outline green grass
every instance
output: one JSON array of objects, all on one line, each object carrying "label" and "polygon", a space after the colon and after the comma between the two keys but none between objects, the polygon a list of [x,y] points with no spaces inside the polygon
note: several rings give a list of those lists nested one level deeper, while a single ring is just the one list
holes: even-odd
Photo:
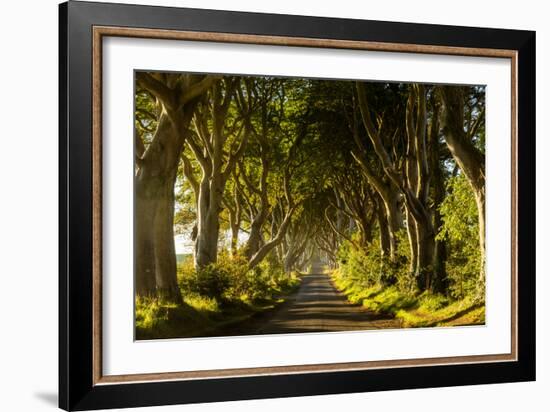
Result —
[{"label": "green grass", "polygon": [[[186,302],[182,305],[178,305],[158,299],[136,299],[136,339],[173,338],[183,336],[195,336],[213,325],[213,321],[208,310],[195,308]],[[180,334],[180,330],[185,332]]]},{"label": "green grass", "polygon": [[271,289],[268,298],[258,299],[251,299],[248,295],[244,294],[239,297],[229,301],[188,292],[183,294],[183,306],[156,298],[152,299],[137,298],[135,311],[136,321],[136,336],[137,340],[150,339],[163,339],[187,337],[214,336],[219,329],[247,320],[258,313],[272,309],[283,302],[285,296],[291,293],[299,286],[301,280],[298,275],[293,275],[282,285],[274,285]]},{"label": "green grass", "polygon": [[409,327],[451,326],[485,324],[485,310],[484,306],[474,304],[468,299],[451,302],[444,306],[435,309],[430,306],[430,301],[440,297],[432,295],[420,296],[416,305],[410,310],[399,310],[395,315],[403,321],[403,326]]},{"label": "green grass", "polygon": [[394,286],[383,288],[379,286],[370,286],[362,285],[360,281],[342,277],[336,269],[332,274],[332,278],[336,287],[346,295],[351,304],[359,304],[375,313],[388,314],[400,320],[402,327],[422,327],[445,326],[476,325],[485,323],[485,307],[475,303],[469,298],[453,302],[444,296],[426,292],[420,295],[404,293]]},{"label": "green grass", "polygon": [[369,299],[381,292],[381,288],[377,286],[371,287],[367,287],[366,285],[362,285],[360,282],[349,279],[343,277],[339,274],[338,270],[334,270],[331,275],[334,283],[337,288],[345,294],[350,302],[354,304],[361,304],[365,299]]},{"label": "green grass", "polygon": [[362,305],[366,308],[375,312],[380,313],[396,315],[398,312],[412,308],[416,303],[415,298],[401,292],[396,287],[390,287],[383,289],[378,293],[369,298],[363,300]]}]

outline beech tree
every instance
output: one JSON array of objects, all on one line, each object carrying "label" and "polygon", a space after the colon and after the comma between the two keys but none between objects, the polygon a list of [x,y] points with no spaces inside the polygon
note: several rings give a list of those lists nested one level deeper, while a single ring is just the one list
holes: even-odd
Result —
[{"label": "beech tree", "polygon": [[[428,197],[430,185],[431,173],[428,163],[429,154],[427,148],[428,118],[426,106],[427,91],[423,84],[409,85],[405,112],[404,127],[399,127],[394,130],[383,127],[385,117],[378,115],[377,124],[373,121],[367,93],[363,83],[357,82],[357,96],[363,122],[366,132],[381,163],[383,171],[391,183],[400,190],[405,203],[407,226],[411,251],[410,268],[416,279],[420,289],[428,289],[440,283],[434,276],[435,240],[436,232],[433,224],[432,215]],[[404,160],[403,173],[399,172],[399,167],[389,154],[384,141],[398,133],[403,133],[406,137],[406,149]],[[434,133],[438,133],[438,128],[434,127],[429,130]],[[437,121],[437,117],[432,117],[431,122]]]},{"label": "beech tree", "polygon": [[183,170],[195,193],[197,213],[194,259],[196,268],[202,268],[217,261],[219,233],[219,218],[221,211],[226,182],[232,174],[238,160],[242,155],[246,147],[250,133],[247,117],[249,113],[231,111],[230,109],[236,98],[236,91],[240,82],[239,78],[229,77],[221,81],[215,82],[210,93],[206,94],[198,104],[194,116],[194,133],[190,133],[187,139],[187,144],[200,167],[201,173],[200,178],[194,177],[190,162],[183,153],[184,161],[188,166]]},{"label": "beech tree", "polygon": [[143,115],[146,111],[149,119],[145,127],[151,141],[144,141],[142,137],[143,121],[139,121],[138,130],[135,134],[135,192],[136,198],[135,221],[135,253],[136,293],[141,296],[159,294],[176,301],[181,301],[176,278],[176,264],[173,223],[174,209],[174,196],[173,192],[182,148],[189,134],[189,126],[199,99],[212,85],[216,79],[212,76],[138,72],[135,77],[140,92],[149,96],[149,109],[137,106],[137,112]]},{"label": "beech tree", "polygon": [[[398,245],[397,234],[403,224],[402,214],[400,208],[400,194],[398,186],[388,178],[375,155],[361,134],[362,129],[359,123],[363,121],[357,118],[363,114],[359,109],[358,98],[355,96],[351,96],[351,114],[347,114],[347,122],[354,144],[350,150],[353,158],[360,167],[365,181],[372,189],[371,200],[377,214],[377,219],[380,233],[381,255],[394,264],[396,257]],[[366,104],[363,101],[363,110]]]}]

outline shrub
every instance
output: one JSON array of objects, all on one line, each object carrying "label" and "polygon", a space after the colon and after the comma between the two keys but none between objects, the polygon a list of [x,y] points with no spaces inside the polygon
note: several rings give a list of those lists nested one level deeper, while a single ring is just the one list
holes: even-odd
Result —
[{"label": "shrub", "polygon": [[196,277],[193,259],[190,255],[183,261],[178,264],[177,271],[178,283],[182,291],[184,296],[189,292],[193,292]]},{"label": "shrub", "polygon": [[200,295],[214,298],[222,296],[225,290],[229,287],[230,283],[229,274],[225,267],[215,264],[210,264],[204,268],[195,272],[195,279],[194,290]]},{"label": "shrub", "polygon": [[272,259],[266,259],[252,269],[248,269],[248,263],[245,257],[240,255],[232,256],[223,251],[218,257],[218,262],[210,265],[200,270],[195,270],[191,259],[182,262],[178,267],[178,281],[184,297],[190,295],[216,299],[225,304],[241,301],[248,302],[271,299],[273,294],[284,292],[295,286],[299,281],[297,275],[289,275],[284,272],[283,268]]},{"label": "shrub", "polygon": [[371,288],[375,286],[387,286],[396,285],[400,290],[410,292],[415,281],[409,273],[406,264],[408,260],[407,255],[409,253],[405,230],[398,232],[398,246],[397,255],[394,263],[390,262],[389,258],[381,256],[379,238],[377,237],[372,241],[366,249],[358,249],[352,246],[350,242],[343,242],[338,252],[339,265],[341,277],[349,280],[364,288]]},{"label": "shrub", "polygon": [[470,186],[463,174],[450,178],[447,187],[448,194],[440,206],[440,210],[444,223],[438,235],[438,239],[446,239],[448,248],[447,272],[450,294],[453,298],[458,299],[483,294],[483,290],[477,290],[485,286],[479,282],[479,270],[481,262],[478,233],[479,228],[478,221],[478,212],[474,196]]}]

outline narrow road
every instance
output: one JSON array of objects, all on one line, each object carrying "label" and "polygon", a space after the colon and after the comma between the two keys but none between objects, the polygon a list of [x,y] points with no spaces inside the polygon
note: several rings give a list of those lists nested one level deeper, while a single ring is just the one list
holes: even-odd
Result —
[{"label": "narrow road", "polygon": [[231,331],[230,335],[295,333],[312,332],[344,331],[389,328],[399,328],[399,321],[389,316],[380,315],[366,310],[362,306],[350,304],[344,295],[338,292],[334,287],[329,276],[323,273],[320,267],[314,267],[311,274],[305,275],[302,279],[302,283],[298,291],[285,302],[281,307],[270,313],[240,325],[236,329]]}]

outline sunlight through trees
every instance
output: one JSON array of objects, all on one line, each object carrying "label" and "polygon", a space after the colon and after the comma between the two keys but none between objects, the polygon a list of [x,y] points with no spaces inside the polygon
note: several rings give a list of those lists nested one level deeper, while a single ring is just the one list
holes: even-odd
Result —
[{"label": "sunlight through trees", "polygon": [[[301,273],[307,273],[311,264],[322,265],[350,299],[364,299],[364,305],[373,304],[375,296],[391,296],[394,315],[407,304],[421,308],[423,304],[445,307],[482,307],[485,293],[485,88],[481,86],[452,86],[354,81],[140,72],[136,74],[135,109],[135,264],[138,326],[147,329],[161,313],[150,304],[160,300],[175,310],[191,310],[222,311],[245,305],[261,310],[261,302],[273,303],[299,284]],[[174,235],[182,233],[192,246],[185,254],[176,255]]]}]

